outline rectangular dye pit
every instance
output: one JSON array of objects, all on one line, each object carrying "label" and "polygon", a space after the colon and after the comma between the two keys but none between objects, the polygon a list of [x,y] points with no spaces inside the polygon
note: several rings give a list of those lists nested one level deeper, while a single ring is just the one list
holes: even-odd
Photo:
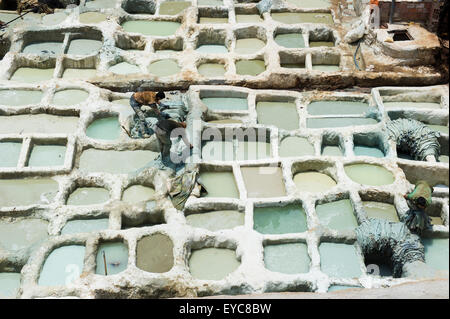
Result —
[{"label": "rectangular dye pit", "polygon": [[208,193],[203,195],[203,197],[220,197],[235,198],[239,198],[239,192],[236,183],[234,175],[232,172],[201,172],[200,175],[199,180],[205,187]]},{"label": "rectangular dye pit", "polygon": [[449,271],[449,239],[432,239],[426,238],[428,239],[422,239],[422,242],[425,248],[425,261],[427,265],[436,270]]},{"label": "rectangular dye pit", "polygon": [[37,145],[37,144],[32,147],[30,156],[26,166],[31,167],[59,166],[63,166],[65,161],[66,153],[66,146],[62,145]]},{"label": "rectangular dye pit", "polygon": [[260,198],[279,197],[286,196],[286,190],[284,185],[282,172],[280,167],[241,167],[242,174],[247,192],[247,198]]},{"label": "rectangular dye pit", "polygon": [[319,244],[320,261],[321,265],[321,271],[331,277],[340,278],[359,278],[362,274],[359,259],[357,255],[355,246],[346,244],[334,243],[324,243]]},{"label": "rectangular dye pit", "polygon": [[2,250],[11,251],[18,251],[39,245],[41,243],[49,237],[48,228],[49,223],[44,220],[36,218],[28,218],[26,219],[20,219],[9,222],[0,221],[0,253]]},{"label": "rectangular dye pit", "polygon": [[248,104],[246,98],[220,97],[214,97],[206,98],[207,97],[200,99],[210,110],[215,111],[244,111],[248,110]]},{"label": "rectangular dye pit", "polygon": [[28,83],[35,83],[43,81],[47,81],[53,78],[54,68],[49,68],[45,69],[26,67],[19,67],[10,78],[11,82],[12,81]]},{"label": "rectangular dye pit", "polygon": [[96,274],[103,275],[114,275],[119,273],[123,271],[127,268],[128,264],[128,249],[127,245],[121,242],[110,242],[106,243],[103,243],[99,246],[96,259]]},{"label": "rectangular dye pit", "polygon": [[58,192],[59,186],[57,182],[52,179],[42,178],[26,178],[22,179],[0,179],[0,207],[24,206],[29,205],[45,205],[51,203]]},{"label": "rectangular dye pit", "polygon": [[98,219],[80,219],[72,220],[68,221],[61,231],[61,235],[71,234],[84,233],[94,232],[102,230],[108,229],[109,222],[109,218],[100,218]]},{"label": "rectangular dye pit", "polygon": [[87,172],[102,172],[116,174],[127,174],[135,171],[141,168],[145,167],[145,165],[154,160],[159,155],[156,152],[140,150],[134,151],[119,151],[105,150],[87,149],[81,155],[79,165],[80,170]]},{"label": "rectangular dye pit", "polygon": [[377,120],[370,118],[345,117],[329,117],[327,118],[311,118],[307,119],[307,128],[336,128],[353,126],[372,125],[378,124]]},{"label": "rectangular dye pit", "polygon": [[208,141],[203,145],[202,150],[202,159],[206,161],[233,161],[235,157],[234,154],[234,150],[233,141]]},{"label": "rectangular dye pit", "polygon": [[341,200],[317,205],[315,209],[321,224],[331,229],[338,230],[352,230],[358,226],[357,220],[355,216],[353,207],[349,199]]},{"label": "rectangular dye pit", "polygon": [[15,167],[17,166],[22,147],[22,143],[20,142],[5,142],[1,141],[0,144],[0,167]]},{"label": "rectangular dye pit", "polygon": [[323,24],[334,24],[333,19],[331,13],[308,13],[300,12],[302,13],[294,12],[272,12],[271,15],[272,19],[278,22],[286,24],[312,23]]},{"label": "rectangular dye pit", "polygon": [[15,298],[18,292],[18,290],[20,286],[20,280],[21,276],[20,273],[12,273],[0,272],[0,299]]},{"label": "rectangular dye pit", "polygon": [[281,129],[290,130],[294,130],[299,128],[299,117],[295,103],[291,102],[267,102],[261,101],[257,103],[256,107],[257,115],[257,120],[258,124],[269,125],[273,125]]},{"label": "rectangular dye pit", "polygon": [[181,25],[182,24],[178,22],[166,21],[154,21],[137,20],[133,21],[127,21],[122,24],[122,29],[126,32],[138,33],[147,36],[169,36],[174,35]]},{"label": "rectangular dye pit", "polygon": [[0,104],[7,103],[6,105],[11,106],[19,106],[28,105],[39,104],[41,100],[43,95],[43,91],[33,90],[21,90],[10,89],[6,90],[0,90]]},{"label": "rectangular dye pit", "polygon": [[368,110],[369,106],[368,104],[363,102],[349,101],[313,101],[308,105],[307,109],[309,115],[313,115],[317,116],[322,115],[362,115]]},{"label": "rectangular dye pit", "polygon": [[266,245],[264,248],[264,261],[266,269],[276,272],[287,274],[296,274],[309,272],[310,265],[311,261],[308,252],[306,243],[289,243],[287,244]]},{"label": "rectangular dye pit", "polygon": [[298,233],[303,232],[307,230],[307,224],[306,213],[300,204],[293,204],[282,207],[255,207],[253,214],[254,229],[260,233],[265,234],[275,234]]},{"label": "rectangular dye pit", "polygon": [[271,148],[270,143],[263,142],[257,141],[239,141],[237,148],[237,155],[236,160],[240,161],[257,160],[264,159],[272,157]]},{"label": "rectangular dye pit", "polygon": [[296,136],[289,136],[281,140],[279,151],[279,156],[284,157],[310,156],[313,156],[315,153],[314,146],[309,142],[307,138],[300,137]]},{"label": "rectangular dye pit", "polygon": [[23,115],[0,116],[0,134],[28,134],[32,133],[55,134],[71,134],[75,133],[79,122],[79,117],[75,116],[61,116],[45,114],[25,114]]},{"label": "rectangular dye pit", "polygon": [[363,209],[367,214],[369,218],[385,219],[391,222],[398,222],[400,221],[398,216],[397,211],[394,205],[387,203],[372,201],[363,201]]},{"label": "rectangular dye pit", "polygon": [[164,273],[170,271],[174,264],[173,249],[173,242],[168,236],[157,233],[149,236],[146,236],[138,240],[136,251],[136,265],[138,268],[148,272],[157,273]]},{"label": "rectangular dye pit", "polygon": [[212,231],[216,231],[224,229],[232,229],[236,227],[244,225],[244,213],[234,210],[221,210],[219,211],[215,211],[198,213],[190,214],[186,216],[186,220],[187,224],[193,227],[205,229]]},{"label": "rectangular dye pit", "polygon": [[194,278],[204,280],[222,280],[239,267],[240,263],[237,258],[236,253],[234,250],[222,248],[202,248],[204,249],[193,250],[189,259],[189,271]]}]

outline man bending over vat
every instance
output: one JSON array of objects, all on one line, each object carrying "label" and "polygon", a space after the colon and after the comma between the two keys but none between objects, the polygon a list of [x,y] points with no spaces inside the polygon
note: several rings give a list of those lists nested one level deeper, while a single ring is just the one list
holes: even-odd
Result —
[{"label": "man bending over vat", "polygon": [[138,115],[139,121],[137,124],[142,137],[146,138],[150,137],[150,134],[151,130],[145,119],[144,111],[154,110],[158,110],[158,106],[161,100],[165,98],[165,93],[161,91],[160,92],[146,91],[140,89],[132,95],[130,99],[130,104],[134,111]]},{"label": "man bending over vat", "polygon": [[433,188],[425,181],[421,180],[416,183],[415,188],[411,193],[404,195],[404,198],[408,200],[408,205],[410,208],[407,213],[405,219],[405,223],[410,230],[414,233],[421,234],[425,230],[431,227],[431,219],[425,212],[426,207],[432,202],[432,197]]}]

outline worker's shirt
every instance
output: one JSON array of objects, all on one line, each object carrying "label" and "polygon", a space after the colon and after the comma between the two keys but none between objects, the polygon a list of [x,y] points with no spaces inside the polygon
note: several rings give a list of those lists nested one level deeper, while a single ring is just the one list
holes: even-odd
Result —
[{"label": "worker's shirt", "polygon": [[157,99],[156,98],[157,93],[152,91],[145,91],[141,92],[137,92],[133,94],[134,99],[140,104],[143,105],[150,105],[155,104]]},{"label": "worker's shirt", "polygon": [[411,193],[407,195],[407,199],[414,200],[420,197],[422,197],[426,199],[428,205],[431,204],[432,200],[432,196],[433,188],[429,186],[429,184],[425,181],[418,181],[416,184],[415,189]]}]

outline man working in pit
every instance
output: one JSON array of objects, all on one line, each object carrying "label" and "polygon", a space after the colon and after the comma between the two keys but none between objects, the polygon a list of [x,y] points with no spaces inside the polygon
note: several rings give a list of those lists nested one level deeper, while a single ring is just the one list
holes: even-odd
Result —
[{"label": "man working in pit", "polygon": [[405,219],[405,223],[410,230],[415,233],[420,234],[425,230],[431,227],[431,219],[425,212],[426,207],[432,202],[432,196],[433,188],[425,181],[421,180],[416,183],[415,188],[412,192],[403,197],[408,200],[408,205],[410,208],[407,213]]},{"label": "man working in pit", "polygon": [[146,91],[140,89],[132,95],[130,99],[130,104],[134,111],[137,115],[139,119],[138,123],[140,134],[141,132],[142,137],[146,138],[150,137],[151,128],[147,124],[143,110],[146,111],[145,106],[150,110],[149,105],[153,111],[158,109],[158,105],[161,100],[165,98],[165,93],[161,91],[160,92]]},{"label": "man working in pit", "polygon": [[19,14],[26,10],[30,10],[31,12],[38,13],[52,14],[53,13],[55,8],[65,8],[59,0],[20,0],[19,2],[18,0],[17,10]]}]

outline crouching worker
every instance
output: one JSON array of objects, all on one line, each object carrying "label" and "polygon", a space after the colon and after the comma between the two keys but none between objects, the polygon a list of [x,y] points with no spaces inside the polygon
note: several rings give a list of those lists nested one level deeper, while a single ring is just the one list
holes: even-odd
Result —
[{"label": "crouching worker", "polygon": [[141,133],[142,137],[146,138],[150,137],[150,132],[152,132],[151,128],[150,128],[145,119],[145,116],[143,110],[146,106],[150,106],[151,110],[158,110],[158,106],[161,100],[165,98],[165,92],[142,91],[134,92],[130,99],[130,104],[134,111],[138,117],[139,121],[138,122],[139,132]]},{"label": "crouching worker", "polygon": [[420,235],[427,229],[431,227],[431,218],[426,214],[425,210],[432,201],[431,196],[432,196],[433,188],[425,181],[418,181],[415,186],[415,189],[410,193],[403,196],[408,202],[409,209],[407,213],[404,221],[409,230],[412,232]]}]

